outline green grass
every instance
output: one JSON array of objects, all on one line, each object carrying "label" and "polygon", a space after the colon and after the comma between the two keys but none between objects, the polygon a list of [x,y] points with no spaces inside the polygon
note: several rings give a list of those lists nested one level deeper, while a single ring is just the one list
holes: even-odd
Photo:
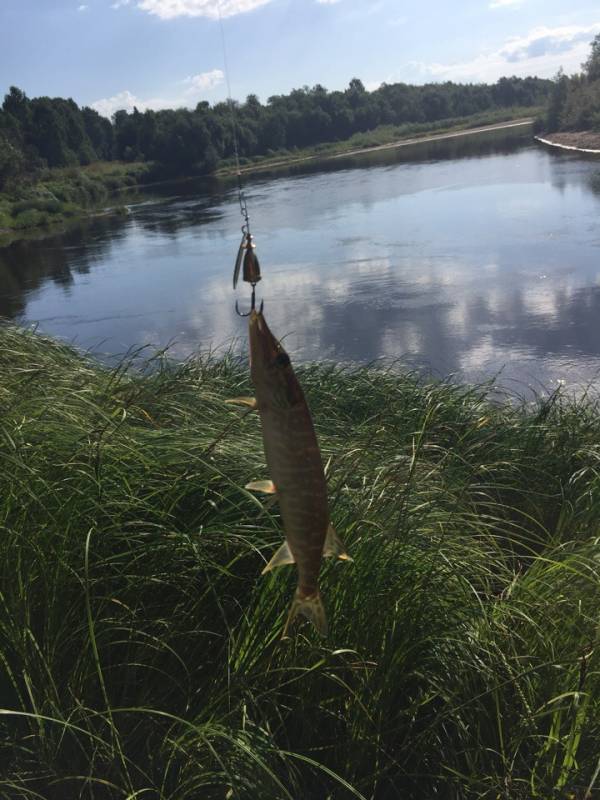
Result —
[{"label": "green grass", "polygon": [[598,630],[600,615],[600,418],[595,400],[573,402],[556,394],[531,406],[490,403],[485,389],[424,382],[393,370],[307,366],[297,370],[308,395],[328,470],[332,520],[354,558],[354,564],[327,563],[321,584],[332,632],[325,641],[303,626],[289,645],[278,642],[296,578],[294,568],[261,579],[260,570],[282,538],[277,508],[267,511],[243,487],[248,480],[266,476],[258,418],[224,405],[224,399],[251,392],[246,365],[235,358],[200,358],[175,366],[158,355],[144,367],[103,368],[68,348],[27,331],[0,328],[0,721],[0,796],[8,798],[118,798],[164,800],[407,798],[581,798],[598,777],[600,724]]},{"label": "green grass", "polygon": [[137,163],[102,162],[82,167],[74,167],[44,170],[32,185],[20,184],[7,193],[0,193],[0,245],[3,237],[13,239],[27,232],[52,225],[59,225],[97,211],[109,203],[116,193],[132,189],[148,178],[152,165]]}]

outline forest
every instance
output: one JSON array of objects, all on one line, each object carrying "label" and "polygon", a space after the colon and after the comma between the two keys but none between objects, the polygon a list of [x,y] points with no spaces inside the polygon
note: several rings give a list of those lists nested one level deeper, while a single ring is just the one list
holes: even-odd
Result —
[{"label": "forest", "polygon": [[540,122],[539,127],[550,133],[560,131],[580,131],[591,130],[600,131],[600,33],[592,41],[590,56],[582,66],[582,71],[570,76],[565,75],[561,69],[554,81],[546,114]]},{"label": "forest", "polygon": [[[227,101],[211,104],[203,100],[193,109],[116,111],[111,121],[89,107],[80,107],[71,99],[43,97],[30,98],[19,88],[11,87],[0,110],[0,192],[27,178],[33,178],[47,167],[75,167],[101,161],[151,162],[159,167],[163,174],[176,175],[213,171],[221,161],[232,157],[234,150],[231,107]],[[381,125],[400,125],[408,123],[428,123],[511,107],[544,105],[553,86],[552,81],[536,78],[503,77],[493,85],[444,83],[415,86],[402,83],[384,84],[376,91],[367,91],[360,79],[354,77],[344,91],[329,91],[320,85],[295,89],[288,94],[271,96],[264,104],[253,93],[243,103],[233,102],[239,151],[242,159],[347,139],[354,134],[375,129]]]}]

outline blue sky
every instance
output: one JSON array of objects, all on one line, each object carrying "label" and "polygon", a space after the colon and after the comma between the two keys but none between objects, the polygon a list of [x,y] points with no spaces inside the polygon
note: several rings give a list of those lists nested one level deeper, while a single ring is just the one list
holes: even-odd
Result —
[{"label": "blue sky", "polygon": [[370,89],[385,81],[493,81],[504,74],[552,76],[561,64],[568,73],[577,70],[589,51],[589,42],[600,29],[600,4],[595,0],[426,0],[420,3],[397,0],[0,0],[0,94],[15,84],[31,95],[67,96],[109,115],[118,108],[192,106],[202,99],[214,102],[226,97],[219,8],[223,19],[233,97],[241,99],[253,91],[264,101],[272,94],[284,93],[295,87],[320,83],[331,89],[345,87],[352,76],[360,77]]}]

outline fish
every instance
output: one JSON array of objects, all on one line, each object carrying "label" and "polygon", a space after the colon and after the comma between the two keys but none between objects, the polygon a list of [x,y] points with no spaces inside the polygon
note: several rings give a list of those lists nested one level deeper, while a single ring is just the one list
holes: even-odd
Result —
[{"label": "fish", "polygon": [[287,639],[290,627],[297,617],[308,618],[322,636],[327,636],[328,626],[318,581],[322,557],[335,557],[347,561],[352,561],[330,522],[326,481],[322,459],[309,408],[302,388],[293,370],[289,356],[270,330],[262,312],[252,309],[249,319],[250,369],[256,397],[235,398],[231,402],[255,408],[260,416],[264,449],[271,480],[254,481],[245,486],[248,490],[270,495],[279,502],[285,537],[284,542],[264,568],[263,575],[283,565],[297,564],[298,583],[282,636]]}]

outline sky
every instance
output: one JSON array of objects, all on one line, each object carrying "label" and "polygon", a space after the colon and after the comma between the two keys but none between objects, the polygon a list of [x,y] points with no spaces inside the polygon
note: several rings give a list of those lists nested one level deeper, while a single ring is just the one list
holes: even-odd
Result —
[{"label": "sky", "polygon": [[370,90],[385,82],[420,83],[432,81],[492,82],[504,75],[552,77],[561,65],[567,73],[577,72],[589,51],[589,43],[600,30],[600,3],[596,0],[395,0],[0,0],[0,97],[14,84],[33,97],[41,95],[71,97],[80,105],[90,105],[108,117],[120,108],[194,107],[201,99],[214,103],[227,98],[227,79],[234,98],[242,100],[252,92],[264,102],[272,95],[286,93],[295,88],[319,83],[330,89],[344,89],[352,77],[359,77]]}]

